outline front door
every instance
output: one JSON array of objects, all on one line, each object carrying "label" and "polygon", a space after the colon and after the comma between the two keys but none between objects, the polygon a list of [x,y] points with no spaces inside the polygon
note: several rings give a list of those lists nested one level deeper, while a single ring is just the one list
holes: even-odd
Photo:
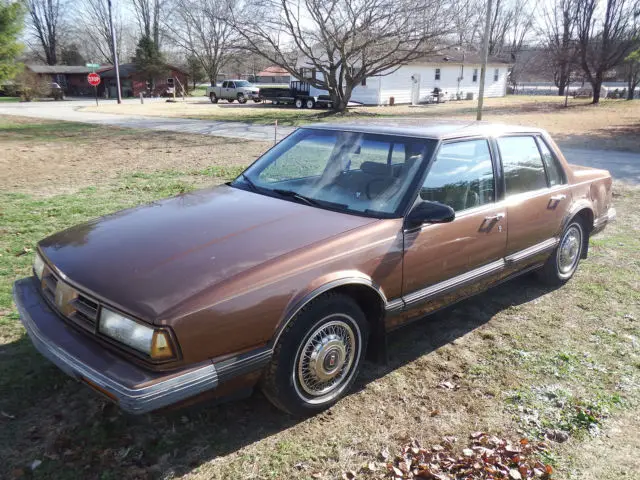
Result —
[{"label": "front door", "polygon": [[490,280],[502,269],[507,239],[507,220],[504,202],[496,203],[497,193],[493,164],[489,146],[486,139],[445,142],[440,148],[429,170],[420,192],[420,199],[439,202],[450,206],[456,211],[456,217],[451,223],[429,224],[405,231],[405,250],[403,284],[403,298],[407,306],[406,318],[425,314],[455,300],[455,296],[463,293],[462,287],[471,285],[486,279]]},{"label": "front door", "polygon": [[557,161],[540,136],[533,135],[518,135],[497,138],[497,142],[504,173],[508,220],[509,235],[506,252],[507,260],[522,266],[538,261],[555,247],[555,243],[560,231],[566,204],[571,201],[571,191]]}]

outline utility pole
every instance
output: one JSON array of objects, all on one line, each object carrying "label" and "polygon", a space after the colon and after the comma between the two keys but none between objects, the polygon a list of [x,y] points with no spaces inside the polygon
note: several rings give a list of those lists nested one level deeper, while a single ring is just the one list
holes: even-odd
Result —
[{"label": "utility pole", "polygon": [[119,62],[117,54],[116,41],[115,30],[113,21],[112,8],[112,0],[108,0],[109,19],[110,25],[111,36],[112,44],[112,55],[114,63],[115,73],[116,77],[117,93],[117,103],[120,104],[122,103],[122,99],[120,79],[119,72]]},{"label": "utility pole", "polygon": [[487,0],[487,6],[483,48],[483,52],[479,90],[477,113],[477,119],[478,121],[482,120],[482,113],[484,94],[486,70],[488,59],[490,30],[491,24],[492,0]]}]

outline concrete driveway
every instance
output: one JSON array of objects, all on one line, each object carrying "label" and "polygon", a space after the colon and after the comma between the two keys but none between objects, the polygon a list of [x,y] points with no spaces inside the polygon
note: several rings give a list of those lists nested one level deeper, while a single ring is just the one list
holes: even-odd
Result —
[{"label": "concrete driveway", "polygon": [[[211,121],[203,120],[99,113],[78,111],[78,107],[96,104],[94,99],[78,99],[69,101],[59,102],[50,101],[23,103],[0,103],[0,114],[21,116],[116,126],[127,128],[134,128],[208,135],[272,142],[276,138],[280,140],[293,131],[295,127],[278,127],[277,136],[273,126],[252,124],[240,122]],[[608,169],[616,179],[640,185],[640,154],[606,150],[593,150],[570,148],[562,148],[564,153],[569,162],[599,168]],[[164,102],[166,99],[145,99],[145,102]],[[139,99],[125,99],[125,103],[138,103]],[[100,102],[115,103],[115,100],[100,100]]]}]

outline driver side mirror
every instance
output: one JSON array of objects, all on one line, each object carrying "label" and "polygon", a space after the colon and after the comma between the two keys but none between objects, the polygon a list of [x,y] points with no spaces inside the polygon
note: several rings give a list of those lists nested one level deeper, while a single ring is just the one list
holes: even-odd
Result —
[{"label": "driver side mirror", "polygon": [[447,223],[453,221],[455,218],[455,211],[449,206],[438,202],[428,201],[421,201],[420,203],[416,204],[406,217],[405,223],[410,227],[418,226],[427,223]]}]

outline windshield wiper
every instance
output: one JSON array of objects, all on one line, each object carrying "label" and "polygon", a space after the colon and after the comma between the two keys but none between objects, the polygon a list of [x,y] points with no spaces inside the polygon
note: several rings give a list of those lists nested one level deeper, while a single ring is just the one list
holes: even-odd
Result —
[{"label": "windshield wiper", "polygon": [[314,199],[303,195],[291,190],[279,189],[273,189],[272,191],[282,196],[290,197],[304,202],[312,206],[321,206],[321,203]]},{"label": "windshield wiper", "polygon": [[242,178],[251,189],[252,191],[257,192],[258,192],[258,188],[257,187],[251,179],[243,172],[240,175]]}]

